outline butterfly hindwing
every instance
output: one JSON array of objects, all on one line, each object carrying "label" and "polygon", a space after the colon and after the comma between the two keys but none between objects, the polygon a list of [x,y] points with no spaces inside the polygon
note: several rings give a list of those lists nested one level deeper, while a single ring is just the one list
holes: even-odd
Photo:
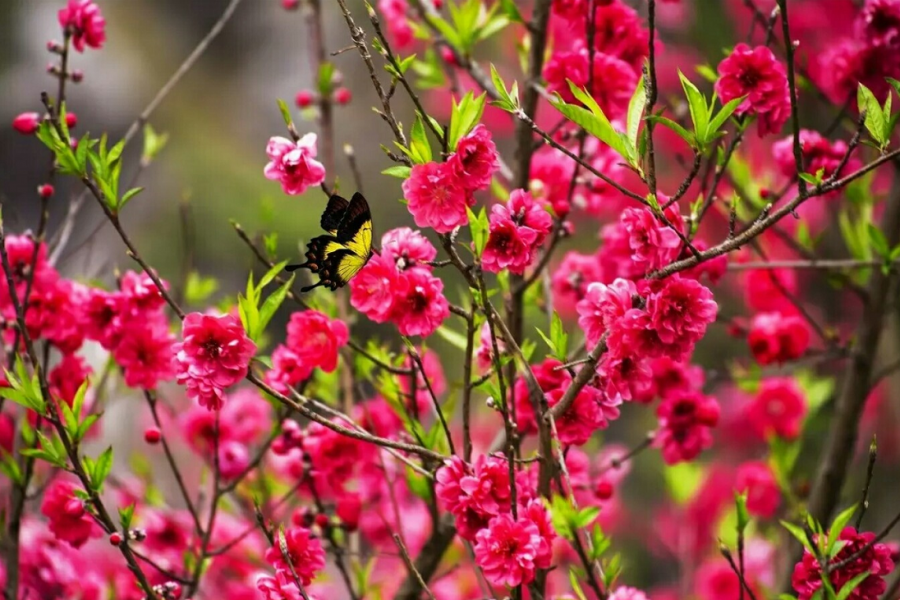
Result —
[{"label": "butterfly hindwing", "polygon": [[357,191],[349,201],[337,195],[332,195],[321,218],[321,225],[329,234],[315,237],[308,242],[305,255],[307,260],[304,264],[286,266],[286,270],[291,271],[301,268],[305,268],[318,275],[319,281],[313,285],[305,287],[300,291],[306,292],[318,286],[327,287],[333,291],[343,286],[365,266],[371,256],[373,232],[371,214],[368,204],[364,197]]}]

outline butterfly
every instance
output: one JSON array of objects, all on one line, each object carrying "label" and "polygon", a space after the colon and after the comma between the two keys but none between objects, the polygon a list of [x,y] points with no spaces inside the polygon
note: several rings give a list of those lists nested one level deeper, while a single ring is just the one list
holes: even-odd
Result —
[{"label": "butterfly", "polygon": [[358,191],[349,201],[337,194],[331,195],[319,225],[328,233],[314,238],[307,243],[306,263],[285,266],[285,270],[290,272],[304,267],[319,275],[319,281],[313,285],[302,288],[301,292],[307,292],[319,286],[325,286],[332,290],[342,287],[364,267],[372,255],[372,241],[373,235],[371,213],[367,201]]}]

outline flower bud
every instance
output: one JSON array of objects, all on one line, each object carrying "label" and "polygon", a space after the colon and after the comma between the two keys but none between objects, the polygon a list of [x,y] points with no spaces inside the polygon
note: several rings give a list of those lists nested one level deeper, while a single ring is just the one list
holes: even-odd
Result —
[{"label": "flower bud", "polygon": [[340,87],[335,90],[334,95],[334,100],[337,104],[341,105],[345,105],[349,103],[352,99],[352,95],[349,89],[345,87]]},{"label": "flower bud", "polygon": [[26,112],[20,114],[13,119],[13,128],[20,133],[26,135],[34,134],[37,130],[40,122],[40,115],[35,112]]},{"label": "flower bud", "polygon": [[300,0],[281,0],[282,7],[286,10],[292,11],[298,9],[300,5]]},{"label": "flower bud", "polygon": [[298,92],[295,98],[296,105],[300,108],[306,108],[312,105],[315,99],[313,92],[309,90],[302,90]]},{"label": "flower bud", "polygon": [[122,537],[120,533],[114,531],[109,537],[109,541],[111,545],[115,546],[119,546],[122,541]]},{"label": "flower bud", "polygon": [[455,66],[459,66],[455,54],[451,48],[445,45],[441,45],[440,50],[441,58],[448,64]]},{"label": "flower bud", "polygon": [[320,513],[315,516],[315,522],[320,528],[325,529],[329,524],[329,516],[323,513]]},{"label": "flower bud", "polygon": [[69,128],[72,128],[76,127],[78,121],[76,113],[66,113],[66,123]]},{"label": "flower bud", "polygon": [[154,445],[160,442],[161,438],[161,431],[156,427],[150,427],[145,430],[144,434],[144,438],[146,443]]},{"label": "flower bud", "polygon": [[83,70],[76,69],[71,72],[71,78],[74,83],[79,83],[83,80],[84,76]]},{"label": "flower bud", "polygon": [[614,489],[611,483],[607,481],[600,481],[597,485],[595,491],[597,497],[601,500],[606,500],[610,499],[613,495]]},{"label": "flower bud", "polygon": [[48,198],[54,195],[54,187],[50,184],[43,184],[38,187],[38,193],[40,197],[44,198]]}]

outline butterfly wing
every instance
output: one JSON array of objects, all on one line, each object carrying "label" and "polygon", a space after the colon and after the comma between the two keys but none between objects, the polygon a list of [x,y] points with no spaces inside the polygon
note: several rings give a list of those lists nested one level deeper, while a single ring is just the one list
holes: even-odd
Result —
[{"label": "butterfly wing", "polygon": [[367,201],[358,191],[352,198],[336,235],[337,239],[362,260],[364,265],[371,255],[373,231],[371,213]]},{"label": "butterfly wing", "polygon": [[302,288],[301,292],[307,292],[319,286],[327,287],[333,291],[343,286],[365,266],[372,254],[372,225],[370,209],[364,197],[357,192],[350,201],[336,195],[331,197],[321,219],[321,225],[329,234],[316,237],[309,241],[305,255],[307,259],[305,263],[285,267],[287,271],[305,268],[318,275],[319,281],[312,285]]},{"label": "butterfly wing", "polygon": [[321,228],[330,234],[335,235],[341,223],[344,218],[350,204],[346,199],[336,194],[330,197],[325,210],[322,215],[320,222]]}]

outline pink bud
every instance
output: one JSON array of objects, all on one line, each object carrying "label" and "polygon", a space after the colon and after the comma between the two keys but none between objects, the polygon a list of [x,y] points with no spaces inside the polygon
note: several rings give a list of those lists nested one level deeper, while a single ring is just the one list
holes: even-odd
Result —
[{"label": "pink bud", "polygon": [[459,66],[455,54],[451,48],[443,44],[440,48],[440,53],[442,58],[446,63],[455,66]]},{"label": "pink bud", "polygon": [[595,492],[597,497],[601,500],[606,500],[610,499],[613,495],[614,489],[611,483],[606,481],[602,481],[597,484]]},{"label": "pink bud", "polygon": [[282,0],[282,7],[286,10],[292,11],[298,9],[300,4],[300,0]]},{"label": "pink bud", "polygon": [[38,193],[40,197],[44,198],[48,198],[54,195],[54,187],[50,184],[43,184],[38,187]]},{"label": "pink bud", "polygon": [[314,96],[312,92],[308,90],[302,90],[297,93],[295,100],[296,103],[299,108],[304,108],[308,107],[312,104],[314,100]]},{"label": "pink bud", "polygon": [[328,515],[322,513],[318,513],[315,518],[315,522],[319,527],[324,529],[329,523],[329,519]]},{"label": "pink bud", "polygon": [[109,537],[109,541],[111,545],[115,546],[119,546],[122,541],[122,537],[120,533],[114,531]]},{"label": "pink bud", "polygon": [[78,146],[78,139],[73,137],[71,138],[70,139],[70,145],[73,150],[76,150]]},{"label": "pink bud", "polygon": [[75,518],[79,518],[84,515],[85,511],[84,506],[82,501],[76,498],[73,498],[66,503],[64,509],[65,513],[69,516]]},{"label": "pink bud", "polygon": [[83,71],[79,69],[76,69],[71,72],[71,78],[74,83],[79,83],[83,80],[84,76]]},{"label": "pink bud", "polygon": [[40,122],[40,115],[35,112],[26,112],[18,115],[13,121],[13,128],[21,134],[28,135],[34,134],[37,130]]},{"label": "pink bud", "polygon": [[337,104],[341,105],[345,105],[349,103],[352,99],[352,95],[349,89],[344,87],[340,87],[334,91],[334,99]]},{"label": "pink bud", "polygon": [[150,427],[145,430],[144,437],[145,441],[149,444],[156,444],[160,442],[161,438],[161,433],[159,429],[155,427]]},{"label": "pink bud", "polygon": [[66,113],[66,123],[69,128],[73,128],[76,127],[78,121],[77,117],[75,113]]},{"label": "pink bud", "polygon": [[63,47],[58,41],[54,40],[48,40],[46,47],[49,52],[56,53],[62,53]]}]

